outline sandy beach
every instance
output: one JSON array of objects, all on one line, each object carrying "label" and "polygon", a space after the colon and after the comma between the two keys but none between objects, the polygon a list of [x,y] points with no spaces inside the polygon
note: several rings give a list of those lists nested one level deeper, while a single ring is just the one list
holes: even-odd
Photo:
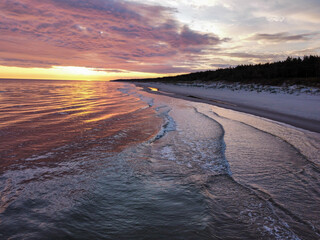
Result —
[{"label": "sandy beach", "polygon": [[[203,87],[199,87],[187,85],[181,85],[158,83],[153,82],[147,83],[135,82],[136,86],[141,87],[146,91],[169,96],[196,102],[201,102],[211,104],[216,106],[234,110],[255,115],[261,117],[280,122],[296,127],[315,132],[320,132],[320,95],[313,95],[304,93],[296,94],[261,92],[249,91],[244,89],[235,91],[228,89],[212,89]],[[157,88],[153,90],[149,88]]]}]

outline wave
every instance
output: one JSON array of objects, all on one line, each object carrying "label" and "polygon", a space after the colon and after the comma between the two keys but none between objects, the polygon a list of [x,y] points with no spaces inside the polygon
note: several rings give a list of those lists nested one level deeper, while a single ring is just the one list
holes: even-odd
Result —
[{"label": "wave", "polygon": [[[318,207],[320,200],[320,194],[318,190],[319,172],[317,165],[312,161],[313,153],[319,151],[315,145],[306,150],[305,145],[311,146],[310,141],[313,142],[316,137],[313,133],[310,133],[276,123],[249,115],[215,107],[208,108],[201,106],[199,108],[203,113],[219,122],[224,126],[227,131],[225,136],[225,140],[227,145],[226,157],[232,166],[233,176],[234,180],[242,186],[249,189],[262,200],[267,202],[279,219],[291,227],[291,231],[298,237],[303,230],[308,238],[315,238],[319,237]],[[307,156],[312,157],[309,160]]]}]

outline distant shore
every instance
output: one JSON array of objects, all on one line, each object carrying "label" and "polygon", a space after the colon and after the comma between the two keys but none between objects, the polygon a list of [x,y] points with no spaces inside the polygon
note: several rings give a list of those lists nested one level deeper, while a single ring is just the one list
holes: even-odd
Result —
[{"label": "distant shore", "polygon": [[[281,93],[262,92],[262,93],[240,89],[236,91],[228,89],[213,89],[190,85],[186,86],[173,84],[152,82],[127,82],[132,83],[139,87],[141,87],[146,91],[156,94],[160,94],[168,96],[197,102],[201,102],[229,109],[251,114],[291,125],[300,128],[314,132],[320,133],[320,95],[301,94],[297,95]],[[153,91],[149,88],[155,88]]]}]

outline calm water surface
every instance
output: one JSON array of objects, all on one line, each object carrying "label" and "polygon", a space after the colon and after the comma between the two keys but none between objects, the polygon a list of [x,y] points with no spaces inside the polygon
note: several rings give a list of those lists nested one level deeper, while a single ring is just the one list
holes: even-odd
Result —
[{"label": "calm water surface", "polygon": [[303,131],[247,115],[210,106],[142,92],[130,84],[98,82],[15,80],[0,80],[0,239],[320,239],[320,217],[319,135]]}]

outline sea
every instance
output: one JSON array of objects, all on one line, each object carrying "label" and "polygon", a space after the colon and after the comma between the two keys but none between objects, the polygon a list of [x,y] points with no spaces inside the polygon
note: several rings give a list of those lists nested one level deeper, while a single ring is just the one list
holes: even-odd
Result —
[{"label": "sea", "polygon": [[311,132],[266,119],[206,104],[174,98],[155,89],[147,89],[123,82],[30,80],[2,79],[0,83],[0,239],[184,239],[320,239],[320,134]]}]

